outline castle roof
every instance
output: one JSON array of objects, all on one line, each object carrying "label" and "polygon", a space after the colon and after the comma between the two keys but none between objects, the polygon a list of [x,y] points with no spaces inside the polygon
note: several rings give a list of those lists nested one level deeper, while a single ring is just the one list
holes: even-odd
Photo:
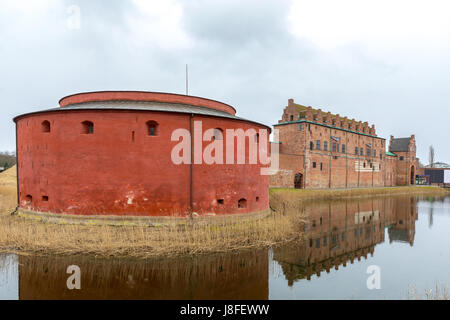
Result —
[{"label": "castle roof", "polygon": [[[295,103],[294,104],[301,115],[305,115],[308,108],[307,106],[302,105]],[[312,113],[314,114],[320,111],[318,110],[320,109],[311,108]],[[328,114],[328,112],[322,111],[321,112],[323,117],[326,117]],[[330,115],[332,119],[337,118],[337,115],[335,114],[330,114]],[[358,121],[353,120],[349,119],[347,120],[349,124],[353,123],[353,121],[358,122]],[[341,116],[340,116],[341,119],[345,118]]]},{"label": "castle roof", "polygon": [[394,138],[396,139],[392,139],[390,144],[389,151],[392,152],[407,152],[409,151],[409,147],[410,139],[412,138]]}]

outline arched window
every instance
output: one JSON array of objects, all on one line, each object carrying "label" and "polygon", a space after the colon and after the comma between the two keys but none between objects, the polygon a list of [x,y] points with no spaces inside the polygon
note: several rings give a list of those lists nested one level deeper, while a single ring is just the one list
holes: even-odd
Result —
[{"label": "arched window", "polygon": [[223,130],[219,128],[215,128],[214,131],[213,141],[214,140],[223,140]]},{"label": "arched window", "polygon": [[151,120],[146,123],[147,126],[147,130],[148,136],[155,136],[159,135],[159,124],[155,121]]},{"label": "arched window", "polygon": [[246,208],[247,206],[247,200],[243,198],[239,200],[238,203],[238,208]]},{"label": "arched window", "polygon": [[51,126],[49,121],[46,120],[41,123],[41,131],[44,133],[49,133],[51,130]]},{"label": "arched window", "polygon": [[85,121],[81,123],[81,133],[84,134],[93,134],[94,132],[94,126],[93,122],[87,121]]}]

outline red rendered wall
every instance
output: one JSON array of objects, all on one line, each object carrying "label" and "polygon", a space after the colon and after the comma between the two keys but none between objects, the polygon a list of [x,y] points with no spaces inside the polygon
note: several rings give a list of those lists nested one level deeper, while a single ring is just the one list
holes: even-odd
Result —
[{"label": "red rendered wall", "polygon": [[[17,120],[19,175],[19,186],[21,207],[44,212],[89,215],[120,215],[185,216],[190,214],[190,164],[174,165],[171,160],[171,150],[178,142],[171,142],[172,131],[179,128],[190,129],[190,114],[136,111],[72,111],[68,110],[21,116]],[[256,212],[268,209],[268,177],[260,175],[261,165],[202,165],[193,165],[193,210],[200,215],[213,214],[228,214]],[[225,129],[243,128],[267,129],[252,123],[231,119],[195,115],[194,120],[203,122],[203,130],[219,127]],[[158,136],[148,136],[146,123],[151,119],[160,124]],[[94,123],[94,134],[80,134],[81,122],[88,120]],[[46,120],[51,123],[51,133],[42,133],[41,123]],[[241,197],[247,199],[247,208],[238,208],[238,201]],[[26,204],[27,195],[31,195],[33,199],[31,207]],[[224,199],[223,206],[217,203],[216,199]],[[48,201],[44,201],[43,196],[48,196]],[[204,141],[203,148],[209,143]]]}]

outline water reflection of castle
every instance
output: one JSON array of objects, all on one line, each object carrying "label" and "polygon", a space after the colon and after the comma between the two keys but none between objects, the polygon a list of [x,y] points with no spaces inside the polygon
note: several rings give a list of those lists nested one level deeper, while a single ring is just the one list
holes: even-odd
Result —
[{"label": "water reflection of castle", "polygon": [[418,218],[417,205],[417,199],[410,197],[387,197],[371,199],[345,200],[316,203],[302,209],[308,217],[308,222],[306,226],[305,240],[302,244],[279,248],[274,250],[274,258],[281,266],[290,286],[297,280],[305,278],[309,280],[313,274],[318,276],[325,271],[329,273],[331,268],[338,270],[340,266],[346,267],[348,263],[353,263],[355,259],[360,261],[362,257],[367,258],[368,253],[373,255],[375,246],[385,241],[385,228],[388,228],[389,241],[407,242],[412,246],[414,241],[415,231],[415,222]]}]

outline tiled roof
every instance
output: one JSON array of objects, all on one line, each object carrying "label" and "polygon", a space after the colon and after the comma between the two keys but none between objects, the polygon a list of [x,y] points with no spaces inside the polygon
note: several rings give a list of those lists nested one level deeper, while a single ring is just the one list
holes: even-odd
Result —
[{"label": "tiled roof", "polygon": [[399,138],[395,139],[392,139],[389,150],[391,152],[405,152],[409,151],[409,148],[410,138]]},{"label": "tiled roof", "polygon": [[[306,114],[306,112],[308,108],[309,107],[305,106],[299,104],[295,104],[296,107],[300,114]],[[311,110],[313,114],[317,113],[318,111],[318,109],[316,109],[312,108]],[[325,117],[328,115],[328,112],[322,111],[322,116]],[[337,117],[338,116],[334,114],[330,114],[330,115],[332,119]],[[347,120],[349,124],[353,123],[353,120],[349,119],[347,119]],[[341,116],[341,120],[343,120],[345,118]],[[356,120],[355,122],[357,122]]]}]

